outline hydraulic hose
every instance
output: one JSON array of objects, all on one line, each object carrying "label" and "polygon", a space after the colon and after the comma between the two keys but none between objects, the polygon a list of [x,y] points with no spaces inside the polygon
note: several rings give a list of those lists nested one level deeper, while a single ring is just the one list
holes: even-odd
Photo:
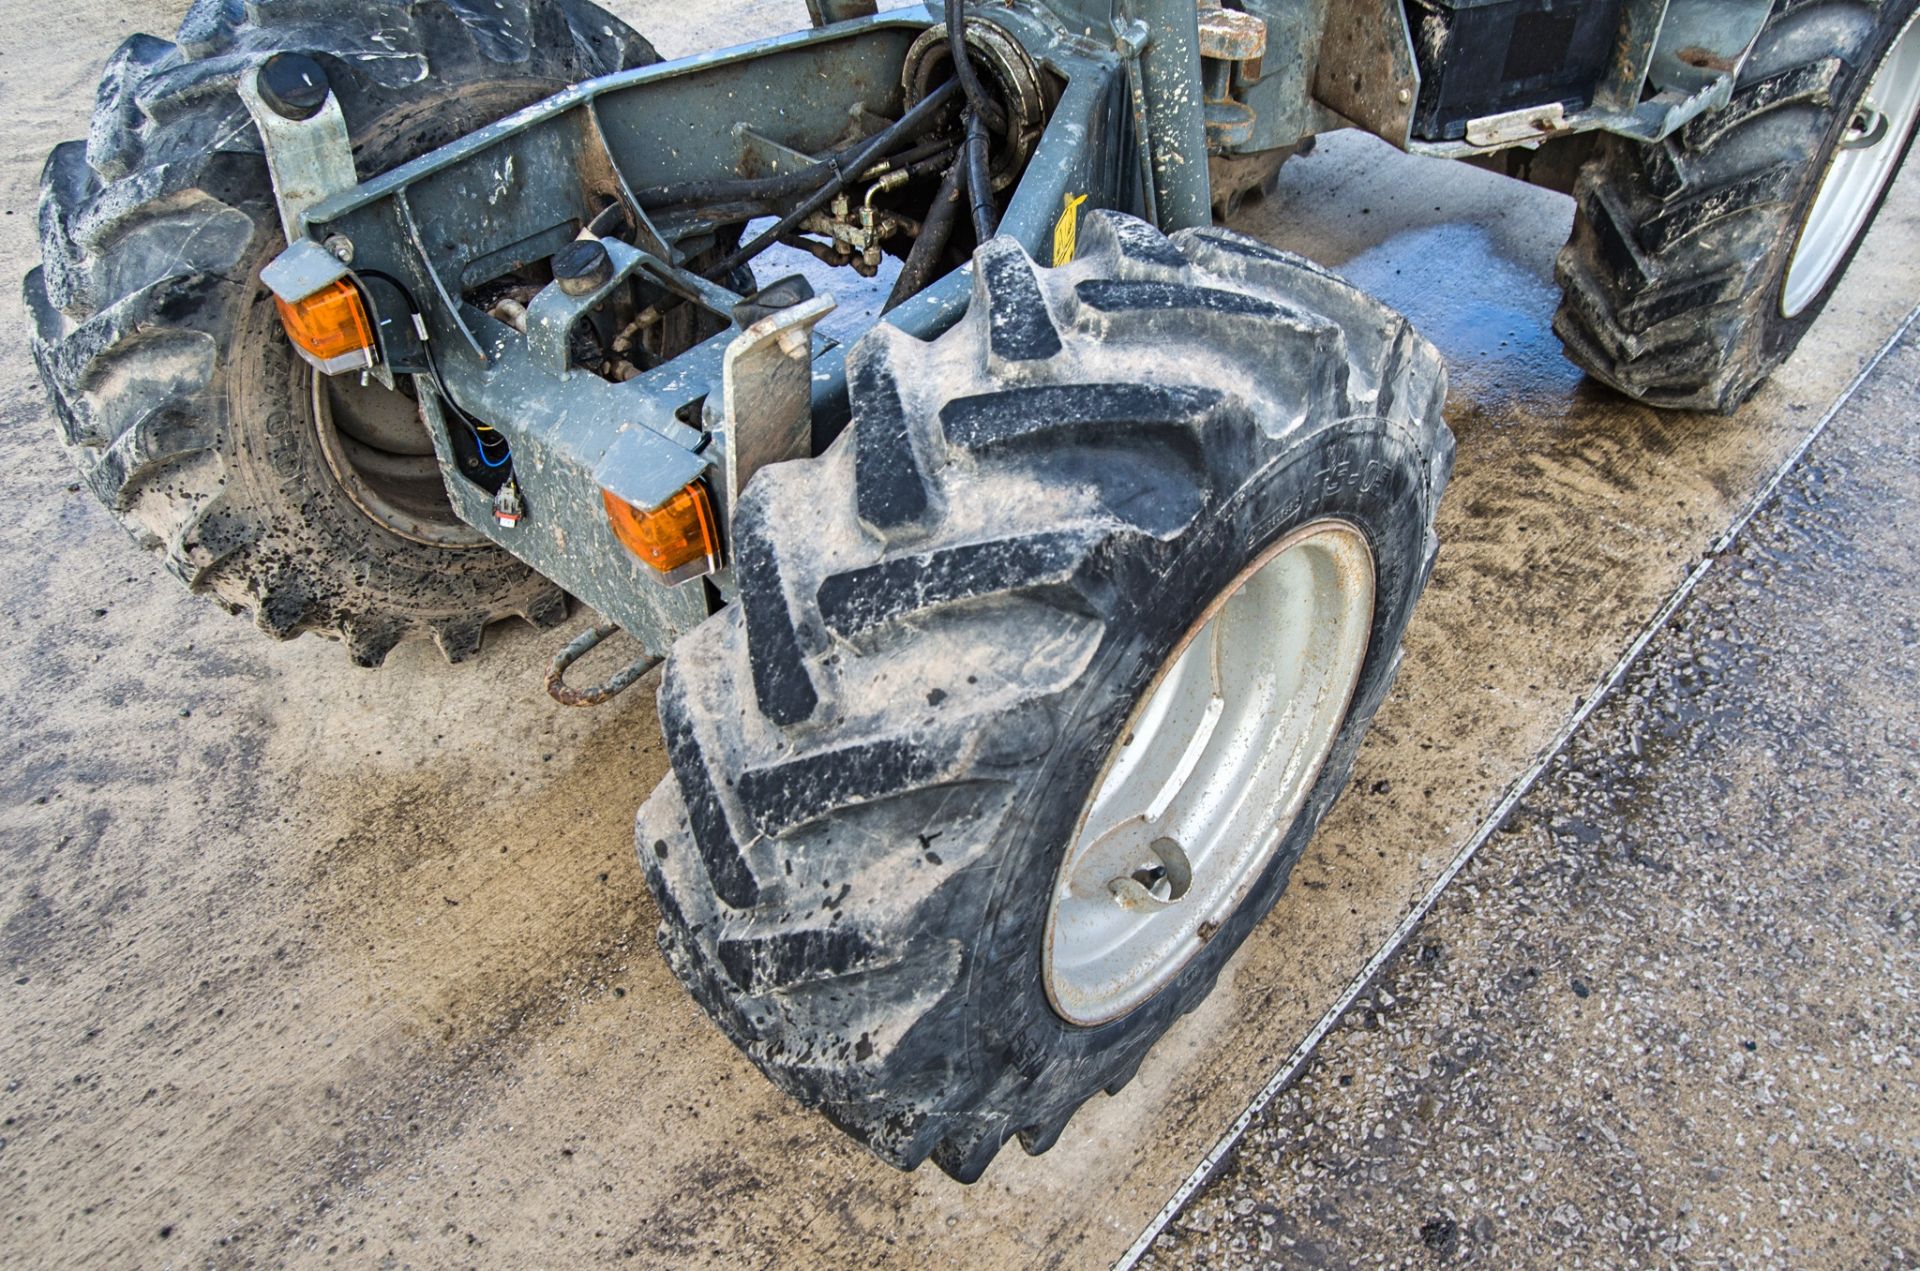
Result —
[{"label": "hydraulic hose", "polygon": [[933,280],[958,219],[964,175],[964,159],[956,156],[947,169],[921,229],[882,310],[888,312],[921,290]]},{"label": "hydraulic hose", "polygon": [[713,280],[722,279],[794,230],[811,215],[823,207],[849,183],[849,174],[863,173],[880,157],[905,138],[916,135],[946,106],[961,88],[957,81],[949,81],[934,90],[898,120],[859,148],[854,157],[829,180],[786,216],[716,265],[705,271],[704,277]]},{"label": "hydraulic hose", "polygon": [[963,150],[972,220],[977,242],[984,245],[997,231],[998,213],[993,196],[988,144],[988,126],[980,114],[970,109],[966,116],[966,142]]},{"label": "hydraulic hose", "polygon": [[955,76],[961,85],[970,108],[983,116],[994,129],[1004,131],[1007,125],[1004,109],[987,94],[968,53],[965,36],[965,19],[966,0],[946,0],[945,10],[949,48]]},{"label": "hydraulic hose", "polygon": [[847,174],[853,181],[912,164],[951,146],[949,141],[934,137],[900,153],[869,165],[866,171],[850,174],[840,161],[841,154],[853,154],[851,147],[796,171],[767,177],[700,180],[640,189],[634,192],[634,200],[645,210],[734,202],[765,202],[810,192],[838,173]]},{"label": "hydraulic hose", "polygon": [[967,101],[964,155],[964,167],[972,220],[978,243],[985,243],[997,229],[998,213],[993,201],[989,157],[989,128],[1006,129],[1005,111],[987,93],[972,63],[965,36],[966,22],[966,0],[946,0],[947,34],[955,79],[961,86]]}]

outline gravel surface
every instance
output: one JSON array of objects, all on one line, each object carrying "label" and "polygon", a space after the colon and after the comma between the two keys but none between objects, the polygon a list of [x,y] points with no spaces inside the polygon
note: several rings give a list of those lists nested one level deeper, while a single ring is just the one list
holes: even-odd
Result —
[{"label": "gravel surface", "polygon": [[1920,685],[1920,325],[1863,387],[1496,836],[1462,874],[1412,940],[1140,1264],[1150,1268],[1283,1265],[1920,1266],[1920,1097],[1915,1084],[1914,998],[1920,982],[1920,844],[1915,843]]}]

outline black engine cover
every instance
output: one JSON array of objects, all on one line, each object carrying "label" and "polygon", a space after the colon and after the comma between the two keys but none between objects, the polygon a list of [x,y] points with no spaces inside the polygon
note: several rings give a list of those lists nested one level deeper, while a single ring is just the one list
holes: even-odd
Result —
[{"label": "black engine cover", "polygon": [[1439,141],[1463,139],[1469,120],[1519,109],[1563,102],[1571,112],[1589,105],[1620,33],[1625,0],[1406,0],[1407,15],[1423,80],[1412,135],[1423,140]]}]

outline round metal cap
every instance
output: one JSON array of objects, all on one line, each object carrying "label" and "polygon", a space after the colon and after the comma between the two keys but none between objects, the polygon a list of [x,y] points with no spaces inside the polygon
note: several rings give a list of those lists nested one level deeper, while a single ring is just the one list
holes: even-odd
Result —
[{"label": "round metal cap", "polygon": [[592,239],[583,239],[570,244],[552,257],[552,271],[563,292],[573,296],[585,295],[603,285],[612,277],[613,267],[611,259],[602,243]]},{"label": "round metal cap", "polygon": [[257,83],[261,99],[276,113],[289,120],[303,121],[313,118],[324,106],[331,91],[325,70],[313,59],[301,53],[284,52],[273,55],[260,67]]}]

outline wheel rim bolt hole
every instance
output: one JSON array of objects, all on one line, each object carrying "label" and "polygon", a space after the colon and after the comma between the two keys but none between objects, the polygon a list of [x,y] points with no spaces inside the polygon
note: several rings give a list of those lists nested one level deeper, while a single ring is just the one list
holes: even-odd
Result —
[{"label": "wheel rim bolt hole", "polygon": [[1134,871],[1131,877],[1154,898],[1167,903],[1180,898],[1174,894],[1174,883],[1165,865],[1157,862]]},{"label": "wheel rim bolt hole", "polygon": [[1114,901],[1124,907],[1133,907],[1143,900],[1155,908],[1169,906],[1183,899],[1191,889],[1193,879],[1191,864],[1184,850],[1171,838],[1162,837],[1151,845],[1149,859],[1128,874],[1112,879],[1107,888]]}]

